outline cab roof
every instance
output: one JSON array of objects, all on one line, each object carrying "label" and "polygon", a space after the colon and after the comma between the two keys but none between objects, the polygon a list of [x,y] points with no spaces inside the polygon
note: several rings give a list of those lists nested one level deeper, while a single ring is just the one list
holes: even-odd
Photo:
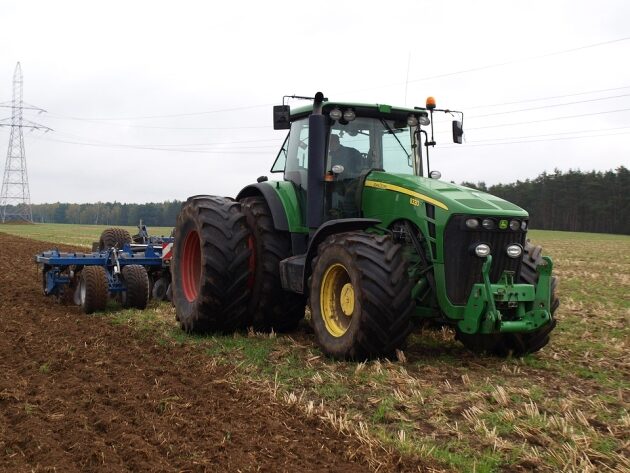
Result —
[{"label": "cab roof", "polygon": [[[405,118],[410,114],[417,114],[427,115],[426,108],[421,107],[413,108],[401,107],[382,104],[372,104],[348,102],[331,102],[327,101],[322,103],[322,110],[326,113],[335,108],[345,109],[352,108],[358,116],[382,116],[389,115],[398,118]],[[307,105],[291,109],[290,115],[292,121],[309,115],[313,110],[313,104]]]}]

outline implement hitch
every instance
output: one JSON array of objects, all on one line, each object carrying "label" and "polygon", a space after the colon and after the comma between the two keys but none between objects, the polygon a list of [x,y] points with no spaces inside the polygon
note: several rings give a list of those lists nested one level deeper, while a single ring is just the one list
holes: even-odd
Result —
[{"label": "implement hitch", "polygon": [[[458,324],[461,331],[470,334],[480,333],[484,334],[518,332],[531,332],[545,325],[551,321],[551,276],[553,265],[551,258],[543,257],[544,263],[537,266],[538,280],[536,285],[514,283],[514,273],[510,271],[504,271],[498,283],[494,284],[490,282],[490,271],[492,263],[492,256],[488,255],[482,267],[482,283],[474,284],[466,306],[464,317]],[[497,307],[497,303],[515,310],[515,315],[511,314],[508,321]]]}]

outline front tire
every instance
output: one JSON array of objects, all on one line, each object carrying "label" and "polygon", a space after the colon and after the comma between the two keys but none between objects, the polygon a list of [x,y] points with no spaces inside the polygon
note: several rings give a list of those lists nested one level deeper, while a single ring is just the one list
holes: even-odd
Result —
[{"label": "front tire", "polygon": [[336,234],[326,239],[318,248],[318,256],[314,259],[310,287],[310,297],[313,328],[318,342],[323,352],[335,358],[361,360],[394,354],[396,349],[402,347],[411,329],[410,317],[414,306],[411,296],[411,284],[408,278],[407,263],[403,256],[402,247],[394,243],[390,236],[381,236],[358,232]]},{"label": "front tire", "polygon": [[250,321],[248,312],[249,292],[247,285],[249,273],[249,262],[250,250],[248,246],[249,234],[245,217],[241,211],[240,204],[227,198],[210,196],[196,196],[188,199],[178,215],[172,261],[172,296],[176,311],[176,317],[182,329],[188,332],[230,332],[247,327]]}]

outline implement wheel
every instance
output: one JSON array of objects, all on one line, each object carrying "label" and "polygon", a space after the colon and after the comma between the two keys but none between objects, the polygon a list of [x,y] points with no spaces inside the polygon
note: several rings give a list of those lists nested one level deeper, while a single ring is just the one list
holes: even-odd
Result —
[{"label": "implement wheel", "polygon": [[127,265],[122,268],[122,277],[125,283],[127,290],[122,293],[122,303],[124,308],[134,308],[142,310],[146,308],[149,297],[149,279],[146,269],[140,265]]},{"label": "implement wheel", "polygon": [[172,296],[180,326],[187,332],[228,332],[246,328],[250,321],[248,309],[250,291],[248,287],[250,251],[248,243],[250,235],[240,204],[227,198],[210,196],[196,196],[188,199],[178,215],[172,261]]},{"label": "implement wheel", "polygon": [[153,285],[151,292],[152,292],[152,298],[159,301],[167,300],[167,290],[170,283],[168,279],[164,277],[159,277],[161,278],[157,279]]},{"label": "implement wheel", "polygon": [[408,278],[407,263],[403,256],[402,248],[389,237],[357,232],[334,235],[326,239],[318,248],[318,255],[313,262],[313,269],[310,285],[310,297],[313,329],[323,352],[336,358],[360,360],[382,356],[390,356],[403,345],[411,329],[410,317],[414,306],[411,296],[411,284]]},{"label": "implement wheel", "polygon": [[248,308],[255,329],[268,331],[272,329],[278,332],[288,331],[295,328],[304,315],[305,302],[303,297],[297,294],[283,290],[280,279],[279,268],[280,261],[291,256],[291,246],[290,233],[283,231],[279,231],[274,228],[273,221],[269,207],[263,197],[248,197],[241,200],[242,210],[246,217],[251,234],[248,244],[252,250],[250,258],[250,276],[248,282],[252,294]]},{"label": "implement wheel", "polygon": [[122,249],[125,244],[131,244],[132,240],[130,234],[126,229],[114,227],[112,227],[104,230],[101,235],[99,241],[98,250],[101,251],[107,250],[114,247],[118,249]]},{"label": "implement wheel", "polygon": [[107,275],[105,269],[101,266],[85,266],[81,271],[79,277],[79,282],[77,290],[78,297],[78,301],[84,313],[88,314],[105,309],[107,303],[109,291],[109,287]]},{"label": "implement wheel", "polygon": [[[512,356],[519,357],[539,351],[550,342],[550,334],[556,325],[555,313],[559,305],[559,300],[556,294],[557,277],[551,276],[551,321],[546,325],[532,332],[483,335],[466,334],[458,330],[456,336],[468,349],[477,353],[486,353],[502,357]],[[518,282],[535,285],[538,281],[537,265],[543,262],[542,255],[542,247],[532,245],[528,240],[525,245],[522,260],[520,277]]]}]

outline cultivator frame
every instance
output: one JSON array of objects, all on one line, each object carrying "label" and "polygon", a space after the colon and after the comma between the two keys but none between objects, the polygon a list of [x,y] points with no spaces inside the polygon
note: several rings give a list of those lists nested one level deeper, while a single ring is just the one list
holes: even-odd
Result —
[{"label": "cultivator frame", "polygon": [[42,266],[44,276],[44,295],[59,295],[63,287],[71,284],[74,274],[85,266],[100,266],[105,268],[109,283],[108,290],[113,294],[127,290],[118,276],[122,271],[123,267],[129,265],[139,265],[151,268],[162,268],[165,264],[162,259],[162,248],[148,245],[142,253],[132,251],[131,245],[126,245],[122,250],[110,249],[106,251],[92,253],[70,252],[61,252],[56,249],[43,252],[35,257],[35,261]]},{"label": "cultivator frame", "polygon": [[[43,252],[35,256],[35,262],[42,268],[42,281],[43,291],[46,296],[54,296],[81,306],[86,313],[104,309],[107,301],[111,297],[117,297],[125,307],[145,308],[152,291],[151,286],[156,283],[156,278],[163,279],[165,274],[170,277],[170,250],[174,239],[170,237],[162,237],[160,243],[139,245],[135,244],[125,244],[122,249],[112,248],[103,251],[90,253],[76,252],[61,252],[57,249]],[[86,299],[95,298],[97,302],[86,306]],[[100,268],[88,270],[83,276],[84,268]]]}]

